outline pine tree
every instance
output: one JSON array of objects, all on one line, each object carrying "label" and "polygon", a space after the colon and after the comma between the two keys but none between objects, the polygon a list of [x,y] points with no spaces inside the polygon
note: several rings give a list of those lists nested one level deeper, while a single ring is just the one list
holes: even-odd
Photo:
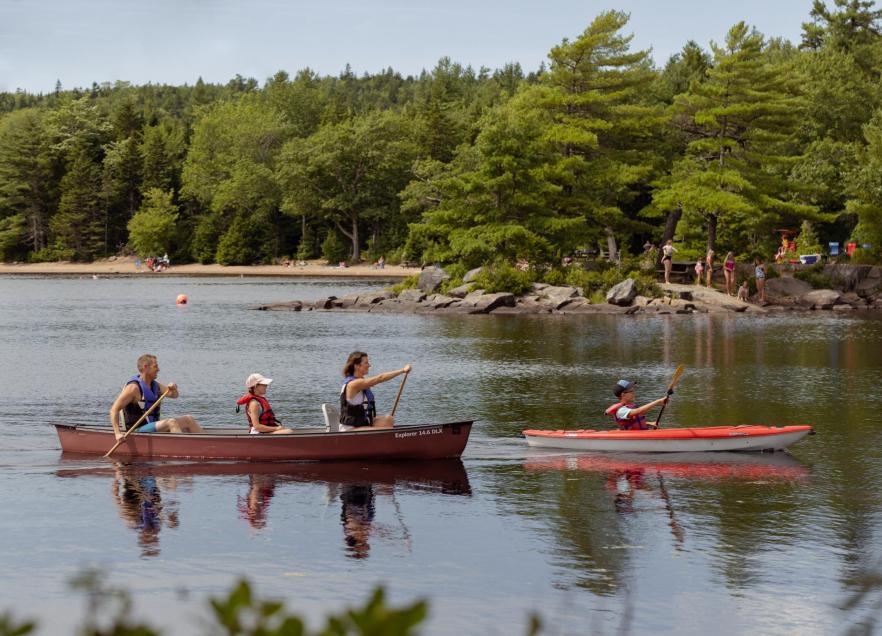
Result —
[{"label": "pine tree", "polygon": [[654,77],[647,51],[630,51],[632,37],[620,34],[628,21],[627,13],[609,11],[599,15],[577,39],[571,42],[566,40],[550,51],[551,67],[543,78],[545,89],[538,104],[551,113],[553,120],[546,137],[559,149],[560,159],[548,168],[548,177],[562,188],[554,205],[563,215],[585,219],[585,235],[597,239],[606,236],[612,257],[617,249],[614,231],[628,227],[626,212],[640,190],[646,187],[656,170],[658,159],[653,149],[654,138],[662,124],[662,113],[657,107],[643,102]]},{"label": "pine tree", "polygon": [[680,208],[688,215],[698,217],[707,227],[707,249],[715,249],[719,222],[723,222],[735,233],[727,240],[734,241],[737,234],[744,243],[748,234],[761,234],[779,222],[799,220],[816,212],[814,207],[799,203],[795,196],[798,187],[789,177],[789,169],[796,157],[792,141],[803,105],[792,80],[793,74],[769,63],[763,55],[763,36],[741,22],[730,28],[723,46],[713,45],[714,63],[705,82],[691,84],[689,92],[678,97],[674,106],[673,125],[689,137],[685,156],[674,165],[669,183],[654,193],[654,205],[666,210]]},{"label": "pine tree", "polygon": [[77,260],[91,260],[101,252],[106,243],[103,210],[101,195],[101,168],[92,161],[88,148],[78,144],[71,152],[68,162],[68,170],[61,182],[61,196],[58,213],[51,218],[50,227],[57,243],[62,247],[73,250],[74,256]]}]

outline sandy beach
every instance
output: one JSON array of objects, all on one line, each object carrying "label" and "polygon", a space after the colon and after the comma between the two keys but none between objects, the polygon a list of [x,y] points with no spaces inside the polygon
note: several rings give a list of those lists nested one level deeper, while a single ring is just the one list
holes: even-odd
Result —
[{"label": "sandy beach", "polygon": [[303,267],[293,264],[289,266],[279,265],[225,266],[215,264],[205,265],[196,263],[176,265],[160,273],[151,272],[141,262],[140,269],[136,264],[136,259],[132,257],[118,257],[87,263],[56,262],[48,263],[0,263],[0,274],[44,275],[159,276],[289,276],[312,277],[357,277],[382,279],[389,278],[403,278],[419,273],[420,269],[389,265],[381,269],[365,264],[343,268],[336,266],[329,266],[322,260],[308,261]]}]

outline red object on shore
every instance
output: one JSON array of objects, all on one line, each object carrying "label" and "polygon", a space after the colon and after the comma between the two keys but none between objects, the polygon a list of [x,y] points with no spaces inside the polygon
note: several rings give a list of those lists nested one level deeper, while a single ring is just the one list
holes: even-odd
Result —
[{"label": "red object on shore", "polygon": [[[341,432],[326,432],[324,428],[303,428],[290,435],[251,435],[242,427],[231,429],[207,429],[203,434],[133,433],[115,450],[114,457],[171,458],[211,460],[292,461],[432,459],[455,458],[460,457],[467,443],[473,421]],[[55,424],[63,452],[98,455],[106,453],[117,441],[110,428]]]}]

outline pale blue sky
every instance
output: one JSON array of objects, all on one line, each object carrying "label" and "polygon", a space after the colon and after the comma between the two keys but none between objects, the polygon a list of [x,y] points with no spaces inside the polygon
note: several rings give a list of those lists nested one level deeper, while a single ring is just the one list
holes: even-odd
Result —
[{"label": "pale blue sky", "polygon": [[612,8],[631,13],[628,30],[634,34],[634,47],[653,49],[653,56],[659,65],[691,38],[707,49],[710,40],[721,41],[729,27],[743,19],[768,36],[782,36],[797,43],[812,0],[627,0],[618,2],[591,0],[433,0],[57,0],[0,0],[0,90],[52,91],[58,78],[65,88],[118,80],[192,85],[200,75],[210,82],[226,82],[237,74],[263,81],[281,68],[292,73],[306,65],[322,74],[338,74],[348,62],[357,73],[378,71],[390,66],[405,75],[432,68],[442,55],[475,68],[498,68],[508,62],[520,62],[525,71],[536,70],[551,48],[565,37],[575,38],[599,12]]}]

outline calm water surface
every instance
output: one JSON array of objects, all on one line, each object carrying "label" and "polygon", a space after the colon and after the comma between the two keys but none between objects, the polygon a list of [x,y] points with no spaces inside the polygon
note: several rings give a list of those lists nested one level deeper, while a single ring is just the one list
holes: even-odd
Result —
[{"label": "calm water surface", "polygon": [[[272,279],[121,279],[0,277],[0,549],[3,572],[0,612],[39,619],[41,634],[71,633],[85,605],[67,583],[87,566],[105,570],[112,584],[133,590],[139,614],[175,634],[195,633],[203,623],[206,597],[223,593],[244,574],[263,596],[283,598],[316,628],[325,614],[365,600],[374,585],[385,584],[393,605],[429,598],[428,634],[523,634],[531,611],[542,614],[546,633],[837,634],[872,618],[882,592],[876,589],[854,609],[842,609],[882,560],[882,427],[882,323],[876,315],[831,315],[619,317],[406,316],[251,311],[256,303],[316,297],[384,286],[381,282]],[[268,396],[281,419],[294,426],[320,423],[319,403],[337,400],[342,362],[354,348],[369,351],[375,372],[414,364],[398,410],[399,421],[414,423],[470,418],[478,420],[462,461],[391,465],[288,465],[158,462],[117,465],[102,459],[62,455],[52,422],[106,422],[106,412],[142,352],[158,354],[164,382],[177,381],[182,397],[163,407],[170,414],[190,413],[205,425],[230,425],[245,421],[233,411],[245,377],[255,370],[275,379]],[[638,401],[659,396],[678,363],[688,370],[665,414],[665,426],[724,424],[812,424],[819,434],[778,455],[603,456],[527,449],[517,433],[525,427],[558,428],[602,424],[612,385],[620,376],[638,380]],[[391,405],[398,380],[377,388],[379,402]],[[178,293],[189,294],[190,306],[174,305]]]}]

